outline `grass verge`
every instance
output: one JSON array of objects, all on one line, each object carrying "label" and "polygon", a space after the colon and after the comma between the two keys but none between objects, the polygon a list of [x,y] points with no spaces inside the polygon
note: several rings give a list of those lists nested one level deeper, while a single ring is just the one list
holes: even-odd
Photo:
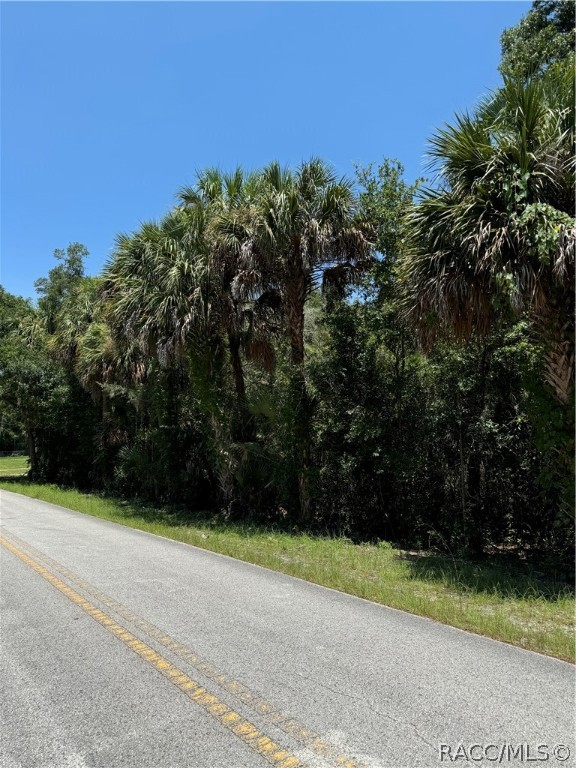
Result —
[{"label": "grass verge", "polygon": [[574,590],[563,581],[550,578],[530,567],[501,562],[474,562],[425,553],[408,553],[387,545],[355,544],[346,539],[330,538],[288,533],[250,525],[231,524],[200,516],[192,519],[181,512],[45,485],[1,479],[0,487],[87,514],[224,554],[453,626],[569,661],[574,661]]},{"label": "grass verge", "polygon": [[8,456],[0,457],[0,478],[5,477],[15,477],[27,475],[29,467],[28,462],[28,457],[22,455],[20,456]]}]

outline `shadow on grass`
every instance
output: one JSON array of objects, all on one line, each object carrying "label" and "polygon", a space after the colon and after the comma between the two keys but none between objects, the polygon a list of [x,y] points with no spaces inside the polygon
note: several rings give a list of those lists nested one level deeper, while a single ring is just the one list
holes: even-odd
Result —
[{"label": "shadow on grass", "polygon": [[[482,561],[477,561],[428,552],[417,553],[393,550],[389,553],[408,567],[410,577],[423,581],[434,582],[460,594],[482,594],[507,598],[540,599],[553,602],[574,596],[574,583],[570,574],[553,563],[540,566],[519,561],[508,556],[496,554]],[[295,536],[305,533],[314,537],[314,532],[300,530],[287,521],[285,525],[276,521],[230,520],[226,515],[212,511],[194,509],[189,506],[170,504],[161,505],[136,499],[126,499],[116,496],[86,492],[88,496],[114,504],[116,514],[127,520],[141,520],[150,524],[158,524],[177,529],[189,526],[195,526],[217,532],[234,533],[244,538],[256,537],[268,534],[285,534]],[[0,477],[3,485],[36,485],[33,481],[21,476]],[[320,540],[328,536],[325,532],[316,534]],[[66,504],[55,499],[53,503]]]},{"label": "shadow on grass", "polygon": [[245,537],[256,536],[272,532],[297,533],[295,529],[257,521],[229,519],[225,514],[211,510],[190,508],[179,504],[157,504],[135,499],[126,500],[118,497],[102,496],[103,499],[108,499],[116,504],[127,518],[139,518],[151,523],[157,523],[176,528],[187,526],[207,527],[214,531],[223,532],[235,531]]},{"label": "shadow on grass", "polygon": [[506,598],[543,599],[552,602],[574,596],[574,584],[565,571],[552,565],[540,568],[530,564],[511,561],[504,558],[495,557],[487,560],[477,561],[453,558],[437,554],[419,553],[403,553],[397,556],[407,563],[412,577],[426,581],[441,582],[457,592],[468,594],[478,594],[495,595]]},{"label": "shadow on grass", "polygon": [[[199,509],[184,504],[155,502],[136,498],[128,498],[87,489],[81,490],[73,486],[46,483],[23,476],[13,475],[0,477],[0,482],[4,485],[22,485],[51,487],[65,492],[70,491],[113,504],[116,512],[126,519],[142,520],[150,524],[160,524],[168,527],[179,528],[186,526],[208,527],[212,530],[221,532],[232,531],[240,533],[245,537],[261,535],[272,532],[298,533],[293,527],[247,520],[243,521],[229,519],[226,515],[213,510]],[[65,505],[65,501],[54,501],[48,503]]]}]

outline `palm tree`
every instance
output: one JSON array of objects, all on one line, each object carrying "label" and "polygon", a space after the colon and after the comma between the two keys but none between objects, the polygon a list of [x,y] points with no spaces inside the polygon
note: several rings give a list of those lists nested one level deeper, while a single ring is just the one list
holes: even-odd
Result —
[{"label": "palm tree", "polygon": [[205,240],[206,223],[202,210],[175,209],[159,223],[145,222],[135,234],[118,236],[114,253],[104,272],[104,294],[109,305],[108,318],[117,337],[137,343],[146,355],[157,357],[163,365],[193,347],[201,354],[206,347],[217,349],[219,342],[214,315],[215,289],[206,260],[207,248]]},{"label": "palm tree", "polygon": [[222,173],[219,169],[210,168],[198,173],[195,187],[185,187],[180,190],[178,197],[183,209],[188,212],[195,212],[206,220],[205,243],[206,261],[210,274],[216,285],[213,301],[213,309],[217,316],[221,331],[226,338],[240,416],[240,439],[247,439],[252,436],[251,421],[248,409],[245,380],[241,350],[265,367],[270,367],[273,356],[273,348],[267,336],[273,325],[259,311],[258,305],[249,305],[233,291],[233,287],[239,267],[237,250],[221,237],[218,225],[221,218],[233,219],[239,212],[248,208],[257,193],[259,180],[257,174],[246,174],[239,166],[233,173]]},{"label": "palm tree", "polygon": [[573,331],[575,238],[574,219],[574,77],[551,75],[524,83],[506,79],[503,88],[481,106],[474,115],[458,115],[454,124],[438,131],[431,140],[431,162],[439,169],[439,188],[424,192],[410,219],[411,245],[399,269],[405,291],[406,314],[419,325],[427,342],[444,326],[460,337],[487,333],[503,312],[514,315],[527,312],[547,346],[546,379],[560,402],[568,404],[573,383],[574,347]]},{"label": "palm tree", "polygon": [[[234,439],[241,441],[252,440],[252,422],[248,408],[241,350],[246,347],[255,348],[254,313],[232,294],[231,288],[236,272],[236,255],[228,250],[216,238],[213,224],[217,216],[231,211],[249,198],[252,181],[239,168],[233,174],[223,174],[214,168],[199,173],[196,186],[182,189],[179,194],[179,205],[159,223],[145,223],[135,234],[119,236],[114,255],[106,270],[106,291],[112,305],[111,318],[120,335],[136,339],[147,354],[156,356],[166,365],[171,357],[188,354],[201,376],[195,378],[213,382],[220,378],[227,347],[237,404],[231,421]],[[266,342],[260,345],[260,359],[265,358]],[[207,396],[212,388],[209,384],[203,388]]]},{"label": "palm tree", "polygon": [[316,158],[302,164],[294,173],[282,168],[275,161],[260,173],[260,188],[251,205],[231,216],[220,216],[218,230],[222,241],[238,254],[239,269],[234,281],[236,294],[260,298],[266,291],[279,297],[286,319],[292,363],[300,368],[304,361],[304,309],[306,301],[314,288],[321,284],[341,288],[371,260],[371,247],[360,224],[356,220],[356,201],[351,182],[337,179],[332,169],[324,162]]},{"label": "palm tree", "polygon": [[291,361],[294,369],[296,450],[298,454],[300,510],[303,518],[309,519],[310,503],[306,477],[309,467],[309,435],[310,405],[304,375],[304,311],[306,301],[315,287],[321,284],[340,289],[371,260],[371,247],[360,224],[356,220],[356,202],[351,183],[346,180],[338,180],[331,168],[318,158],[304,163],[294,172],[282,168],[275,161],[261,172],[255,195],[246,205],[221,213],[216,222],[217,237],[227,252],[236,256],[236,273],[233,283],[234,294],[243,299],[251,298],[261,305],[280,306],[287,328]]}]

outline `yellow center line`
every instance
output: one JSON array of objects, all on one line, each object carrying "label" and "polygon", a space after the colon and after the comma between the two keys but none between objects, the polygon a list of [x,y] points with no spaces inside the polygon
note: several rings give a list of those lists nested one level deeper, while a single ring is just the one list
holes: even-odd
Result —
[{"label": "yellow center line", "polygon": [[261,696],[251,691],[241,683],[224,674],[202,659],[188,647],[173,638],[163,630],[142,619],[119,602],[101,592],[74,573],[14,534],[0,527],[1,531],[56,571],[151,638],[189,664],[206,677],[212,680],[242,703],[325,760],[328,760],[341,768],[366,768],[363,764],[356,759],[344,754],[334,745],[322,739],[320,735],[312,731],[300,722],[275,708]]},{"label": "yellow center line", "polygon": [[278,768],[304,768],[304,764],[295,756],[261,733],[256,726],[234,711],[203,688],[181,670],[144,643],[102,611],[0,535],[0,544],[19,558],[89,615],[119,639],[129,648],[158,671],[190,699],[198,704],[215,719],[270,763]]}]

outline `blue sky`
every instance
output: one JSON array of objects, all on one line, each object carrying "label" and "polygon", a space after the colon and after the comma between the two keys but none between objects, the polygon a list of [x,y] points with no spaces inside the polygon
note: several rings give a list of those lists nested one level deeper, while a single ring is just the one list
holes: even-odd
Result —
[{"label": "blue sky", "polygon": [[1,249],[1,282],[10,292],[33,297],[33,281],[54,266],[53,250],[79,240],[91,250],[86,271],[95,275],[111,253],[117,232],[134,230],[142,220],[158,218],[172,206],[177,188],[194,180],[195,170],[209,165],[257,167],[274,159],[292,165],[315,154],[324,157],[342,174],[352,175],[354,162],[366,164],[391,156],[403,161],[409,181],[423,174],[423,158],[430,133],[498,84],[499,38],[503,29],[514,24],[530,9],[530,2],[232,3],[106,2],[2,2],[1,7],[2,88]]}]

